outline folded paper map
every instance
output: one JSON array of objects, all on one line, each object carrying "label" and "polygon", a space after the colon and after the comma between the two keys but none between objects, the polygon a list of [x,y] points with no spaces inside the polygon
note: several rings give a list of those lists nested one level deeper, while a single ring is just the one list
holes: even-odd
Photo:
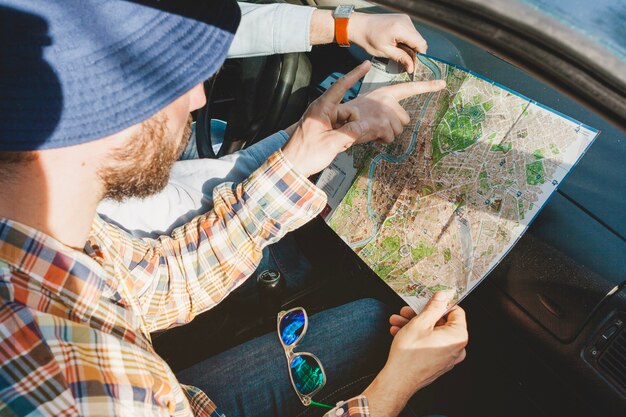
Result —
[{"label": "folded paper map", "polygon": [[[328,195],[328,205],[323,215],[328,224],[364,261],[368,266],[414,309],[419,312],[433,293],[440,290],[453,290],[457,302],[472,290],[502,259],[521,236],[558,186],[597,136],[598,131],[474,73],[426,55],[418,55],[415,80],[446,79],[447,87],[442,91],[411,97],[401,103],[412,118],[402,134],[390,146],[374,143],[354,147],[342,154],[319,176],[318,184]],[[376,61],[362,83],[361,94],[381,86],[407,81],[413,76],[399,71],[396,63]]]}]

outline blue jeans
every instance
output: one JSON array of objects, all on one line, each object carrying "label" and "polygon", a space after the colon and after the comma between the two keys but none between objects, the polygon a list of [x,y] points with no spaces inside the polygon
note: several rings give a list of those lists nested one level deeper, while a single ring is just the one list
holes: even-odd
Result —
[{"label": "blue jeans", "polygon": [[[307,408],[302,405],[291,384],[284,352],[276,332],[272,332],[212,357],[178,373],[177,377],[181,383],[195,386],[203,390],[228,417],[243,416],[322,416],[325,410],[315,407]],[[309,327],[302,341],[297,345],[296,352],[309,352],[317,355],[326,370],[327,382],[324,388],[314,396],[314,400],[331,405],[359,394],[363,391],[382,367],[386,359],[391,340],[388,322],[390,313],[384,304],[372,299],[363,299],[322,312],[309,317]]]}]

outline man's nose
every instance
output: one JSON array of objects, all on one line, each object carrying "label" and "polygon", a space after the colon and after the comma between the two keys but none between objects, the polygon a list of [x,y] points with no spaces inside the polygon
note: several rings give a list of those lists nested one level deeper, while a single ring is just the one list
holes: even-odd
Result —
[{"label": "man's nose", "polygon": [[198,83],[190,92],[190,103],[189,101],[190,108],[190,112],[198,109],[204,106],[207,100],[205,95],[203,83]]}]

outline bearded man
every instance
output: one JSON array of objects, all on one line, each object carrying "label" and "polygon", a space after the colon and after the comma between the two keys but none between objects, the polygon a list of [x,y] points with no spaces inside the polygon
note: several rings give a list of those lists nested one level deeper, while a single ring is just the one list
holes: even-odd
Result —
[{"label": "bearded man", "polygon": [[[327,166],[341,150],[380,137],[379,117],[392,118],[393,126],[409,123],[396,101],[411,95],[443,88],[442,82],[410,83],[385,89],[362,110],[339,105],[346,90],[369,70],[367,62],[357,67],[310,106],[284,146],[240,184],[224,183],[213,189],[214,209],[198,216],[168,235],[153,239],[136,238],[96,216],[96,206],[105,197],[145,196],[158,191],[167,183],[169,170],[186,144],[183,138],[189,113],[205,104],[202,83],[221,66],[240,18],[239,8],[233,0],[191,1],[68,1],[64,2],[3,0],[0,4],[0,92],[0,323],[0,415],[49,415],[222,415],[207,393],[231,415],[294,415],[304,409],[291,387],[283,356],[271,334],[236,348],[178,378],[151,347],[150,332],[189,322],[198,314],[216,305],[255,270],[263,247],[310,220],[325,206],[325,194],[306,179]],[[448,301],[439,293],[419,317],[397,321],[395,337],[385,364],[361,394],[337,405],[330,415],[397,415],[414,392],[462,360],[467,336],[463,310],[454,308],[441,320]],[[310,318],[312,346],[328,368],[328,392],[350,393],[351,388],[389,348],[382,308],[374,301],[360,301]]]}]

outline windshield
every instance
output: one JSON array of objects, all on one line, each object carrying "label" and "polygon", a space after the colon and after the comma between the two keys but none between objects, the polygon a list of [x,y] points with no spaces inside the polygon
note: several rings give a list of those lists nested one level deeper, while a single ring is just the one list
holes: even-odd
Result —
[{"label": "windshield", "polygon": [[522,1],[543,13],[551,16],[592,40],[596,43],[603,46],[622,60],[626,62],[626,1],[622,0],[524,0]]}]

